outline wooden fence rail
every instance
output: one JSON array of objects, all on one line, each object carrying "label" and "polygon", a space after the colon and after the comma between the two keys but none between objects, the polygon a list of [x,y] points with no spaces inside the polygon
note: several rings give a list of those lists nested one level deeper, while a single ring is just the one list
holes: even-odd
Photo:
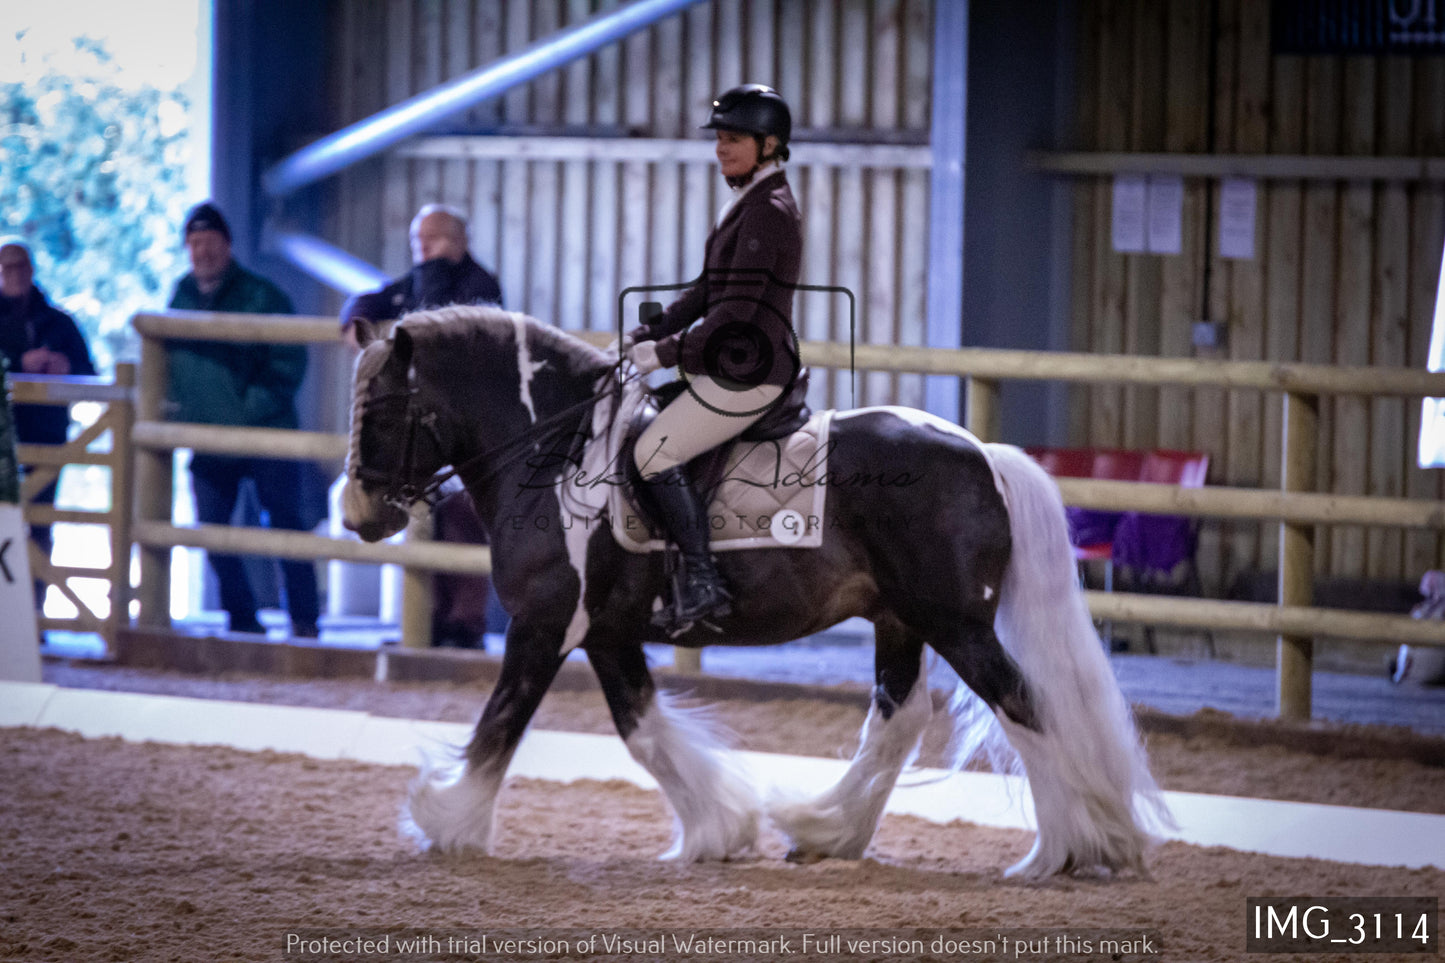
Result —
[{"label": "wooden fence rail", "polygon": [[[1445,646],[1445,622],[1311,608],[1312,549],[1317,525],[1360,524],[1445,530],[1445,503],[1427,500],[1336,495],[1314,492],[1316,413],[1320,395],[1445,396],[1445,375],[1409,369],[1173,359],[977,349],[941,350],[807,341],[801,345],[805,362],[821,367],[960,376],[966,380],[968,427],[985,440],[995,438],[998,382],[1011,379],[1107,384],[1261,389],[1280,393],[1283,405],[1281,451],[1284,478],[1280,490],[1205,488],[1084,480],[1060,481],[1066,502],[1084,507],[1274,521],[1281,525],[1280,601],[1275,605],[1112,593],[1087,593],[1091,609],[1098,618],[1169,625],[1278,633],[1279,714],[1293,718],[1309,717],[1312,638],[1323,635]],[[177,527],[171,524],[171,453],[174,449],[334,460],[345,452],[346,439],[340,435],[165,423],[161,416],[166,380],[164,338],[201,338],[236,342],[337,343],[334,319],[165,312],[134,317],[143,344],[136,421],[124,435],[135,462],[135,512],[130,527],[141,557],[141,621],[153,625],[168,620],[169,550],[176,545],[297,558],[331,558],[403,564],[413,576],[424,571],[488,572],[490,555],[469,547],[423,543],[365,545],[305,534],[218,526]],[[403,633],[421,619],[404,599]],[[583,335],[595,345],[610,340],[604,333]]]}]

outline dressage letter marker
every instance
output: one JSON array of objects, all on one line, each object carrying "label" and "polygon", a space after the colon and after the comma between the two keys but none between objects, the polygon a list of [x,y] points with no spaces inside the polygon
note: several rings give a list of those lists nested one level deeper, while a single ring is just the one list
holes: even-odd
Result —
[{"label": "dressage letter marker", "polygon": [[0,620],[0,680],[38,682],[41,678],[38,638],[32,583],[27,557],[28,531],[19,505],[0,502],[0,612],[6,613],[6,617]]}]

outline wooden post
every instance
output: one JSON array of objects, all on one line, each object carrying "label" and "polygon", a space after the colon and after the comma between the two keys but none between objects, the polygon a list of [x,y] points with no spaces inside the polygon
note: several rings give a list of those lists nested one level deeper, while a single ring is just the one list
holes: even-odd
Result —
[{"label": "wooden post", "polygon": [[[1316,485],[1316,439],[1319,411],[1319,396],[1290,393],[1284,393],[1282,488],[1284,492],[1312,492]],[[1279,717],[1292,720],[1307,720],[1311,717],[1313,637],[1281,634],[1277,640],[1277,709]],[[1284,522],[1280,527],[1278,602],[1283,606],[1311,606],[1313,592],[1315,527],[1312,523]]]},{"label": "wooden post", "polygon": [[965,427],[983,442],[995,441],[999,438],[1000,428],[998,406],[999,386],[997,381],[968,375],[965,385],[966,398]]},{"label": "wooden post", "polygon": [[674,658],[674,669],[679,672],[693,674],[702,673],[702,648],[686,648],[673,646]]},{"label": "wooden post", "polygon": [[[403,572],[401,623],[402,646],[411,649],[426,649],[432,646],[432,619],[434,604],[434,585],[432,572],[424,569],[406,568]],[[431,513],[420,517],[413,516],[406,530],[406,541],[430,541],[434,533],[434,522]]]},{"label": "wooden post", "polygon": [[110,611],[105,621],[102,637],[108,655],[114,655],[118,628],[129,623],[131,534],[134,456],[131,437],[135,416],[134,390],[137,378],[136,366],[130,362],[116,365],[114,380],[116,385],[126,389],[126,398],[110,402],[112,445],[110,461],[111,485],[111,501],[108,516],[110,531]]},{"label": "wooden post", "polygon": [[[173,452],[169,449],[160,451],[134,451],[135,508],[134,518],[143,521],[171,522],[173,494]],[[150,627],[170,628],[171,546],[142,546],[139,553],[140,579],[137,594],[140,604],[139,624]],[[136,411],[136,421],[156,422],[162,420],[164,401],[167,393],[168,363],[163,340],[142,336],[140,380]]]}]

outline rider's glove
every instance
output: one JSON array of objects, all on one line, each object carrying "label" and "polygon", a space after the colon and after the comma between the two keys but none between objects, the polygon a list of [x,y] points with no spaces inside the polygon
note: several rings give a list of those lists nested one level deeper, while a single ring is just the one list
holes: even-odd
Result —
[{"label": "rider's glove", "polygon": [[645,375],[657,370],[662,367],[657,355],[656,344],[650,340],[634,344],[627,353],[629,358],[641,374]]}]

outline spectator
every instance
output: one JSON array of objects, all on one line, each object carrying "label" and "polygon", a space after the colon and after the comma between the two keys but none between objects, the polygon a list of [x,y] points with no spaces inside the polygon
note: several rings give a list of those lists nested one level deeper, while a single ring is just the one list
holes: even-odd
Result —
[{"label": "spectator", "polygon": [[[470,256],[466,216],[458,209],[442,204],[423,205],[410,224],[410,240],[414,266],[412,270],[378,291],[352,297],[343,308],[341,322],[345,339],[355,348],[354,318],[372,321],[392,321],[411,311],[454,304],[501,304],[501,290],[496,278]],[[433,580],[433,645],[477,648],[489,626],[500,632],[508,620],[486,576],[437,573]],[[448,490],[434,507],[434,540],[445,542],[486,545],[489,538],[468,494],[463,490]]]},{"label": "spectator", "polygon": [[466,217],[460,210],[446,205],[428,204],[421,208],[411,222],[410,239],[414,267],[409,272],[378,291],[357,295],[348,300],[342,311],[341,322],[346,339],[355,348],[353,320],[358,317],[373,321],[393,321],[409,311],[455,304],[501,304],[501,289],[494,275],[470,256]]},{"label": "spectator", "polygon": [[[30,375],[95,375],[95,369],[86,342],[73,318],[51,305],[42,290],[33,283],[34,269],[29,247],[19,238],[4,238],[0,240],[0,349],[7,359],[12,373]],[[50,405],[16,405],[13,413],[17,443],[56,445],[66,442],[70,418],[67,407]],[[31,538],[47,558],[53,546],[51,525],[31,525]],[[32,499],[36,504],[53,505],[58,483],[50,482]],[[45,583],[37,578],[35,586],[36,612],[43,608]]]},{"label": "spectator", "polygon": [[[298,427],[295,397],[306,369],[306,349],[298,345],[243,344],[200,340],[169,341],[169,416],[176,421],[236,426],[290,429]],[[302,463],[264,458],[197,454],[192,458],[191,475],[198,519],[203,523],[230,523],[243,480],[250,478],[272,528],[309,531],[324,515],[316,489]],[[182,229],[193,270],[179,280],[169,306],[174,309],[271,314],[292,314],[291,300],[272,282],[243,268],[232,256],[230,230],[219,209],[205,202],[191,210]],[[231,632],[263,633],[255,597],[239,557],[207,553],[219,583],[221,603],[229,615]],[[294,637],[316,637],[319,604],[315,570],[311,561],[280,561]]]}]

